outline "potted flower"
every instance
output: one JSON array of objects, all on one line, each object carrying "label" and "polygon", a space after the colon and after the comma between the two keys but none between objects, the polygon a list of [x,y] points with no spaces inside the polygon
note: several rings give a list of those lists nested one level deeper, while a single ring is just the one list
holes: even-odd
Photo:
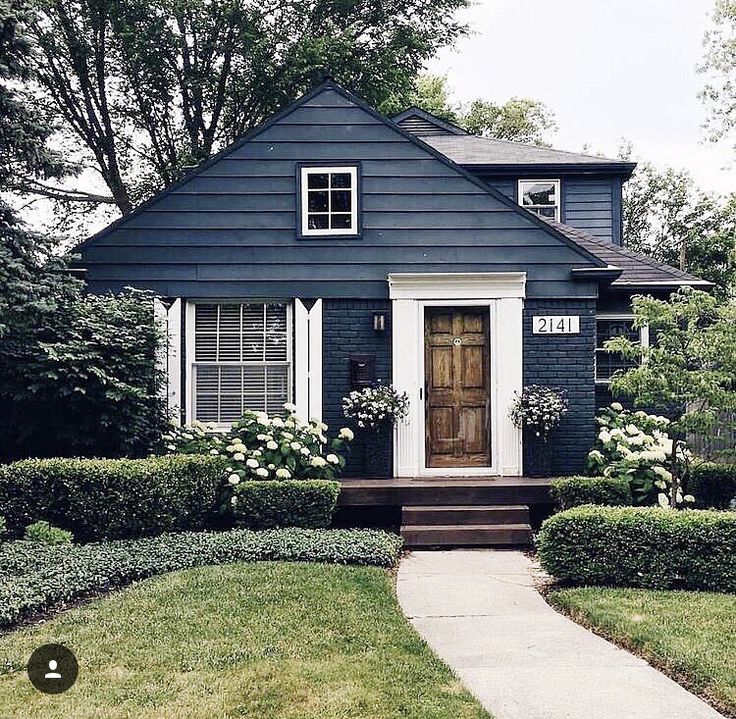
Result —
[{"label": "potted flower", "polygon": [[528,450],[529,462],[525,462],[525,472],[531,476],[550,476],[550,454],[548,443],[551,434],[567,412],[569,407],[564,391],[541,385],[524,386],[521,394],[515,393],[509,414],[513,424],[524,432],[524,443]]},{"label": "potted flower", "polygon": [[354,421],[362,436],[365,452],[365,468],[368,475],[374,477],[389,477],[391,473],[391,434],[393,426],[407,417],[409,406],[409,399],[405,392],[401,393],[391,386],[379,384],[359,391],[353,391],[342,399],[344,417]]}]

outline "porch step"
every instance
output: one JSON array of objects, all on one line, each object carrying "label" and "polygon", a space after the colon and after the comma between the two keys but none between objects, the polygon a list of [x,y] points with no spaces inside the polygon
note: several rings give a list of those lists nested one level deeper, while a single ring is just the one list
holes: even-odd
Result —
[{"label": "porch step", "polygon": [[404,539],[405,545],[412,548],[434,546],[440,547],[457,546],[527,546],[531,543],[532,531],[529,524],[475,525],[418,525],[401,527],[401,534]]},{"label": "porch step", "polygon": [[500,525],[516,524],[521,525],[529,525],[529,508],[525,505],[477,505],[433,506],[403,506],[402,511],[402,523],[404,527],[419,526]]}]

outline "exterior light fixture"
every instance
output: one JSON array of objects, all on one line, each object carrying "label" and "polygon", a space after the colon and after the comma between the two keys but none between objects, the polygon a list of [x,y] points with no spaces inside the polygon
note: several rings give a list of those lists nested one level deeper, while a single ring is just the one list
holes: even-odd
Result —
[{"label": "exterior light fixture", "polygon": [[386,323],[386,317],[384,312],[373,312],[373,328],[375,332],[380,333],[384,332]]}]

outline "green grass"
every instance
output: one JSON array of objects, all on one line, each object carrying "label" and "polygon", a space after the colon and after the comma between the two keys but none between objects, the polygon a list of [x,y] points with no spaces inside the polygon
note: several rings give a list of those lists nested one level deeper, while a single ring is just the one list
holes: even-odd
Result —
[{"label": "green grass", "polygon": [[[441,662],[433,656],[403,617],[396,602],[391,575],[386,570],[370,567],[265,562],[193,569],[147,580],[118,593],[71,610],[43,624],[0,636],[0,704],[3,719],[63,717],[74,719],[215,719],[238,717],[261,719],[486,719],[488,715]],[[49,697],[33,690],[23,668],[33,648],[47,642],[65,642],[76,654],[81,667],[77,683],[65,694]]]},{"label": "green grass", "polygon": [[736,716],[736,595],[703,592],[661,591],[638,589],[579,588],[554,591],[549,598],[551,603],[582,623],[594,628],[605,636],[643,656],[681,682],[702,695],[731,715]]}]

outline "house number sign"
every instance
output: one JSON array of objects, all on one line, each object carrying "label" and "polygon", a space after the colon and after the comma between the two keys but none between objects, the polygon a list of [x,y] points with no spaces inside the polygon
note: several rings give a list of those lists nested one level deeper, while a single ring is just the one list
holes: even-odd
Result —
[{"label": "house number sign", "polygon": [[563,316],[533,316],[533,334],[580,334],[580,317],[573,315],[565,315]]}]

